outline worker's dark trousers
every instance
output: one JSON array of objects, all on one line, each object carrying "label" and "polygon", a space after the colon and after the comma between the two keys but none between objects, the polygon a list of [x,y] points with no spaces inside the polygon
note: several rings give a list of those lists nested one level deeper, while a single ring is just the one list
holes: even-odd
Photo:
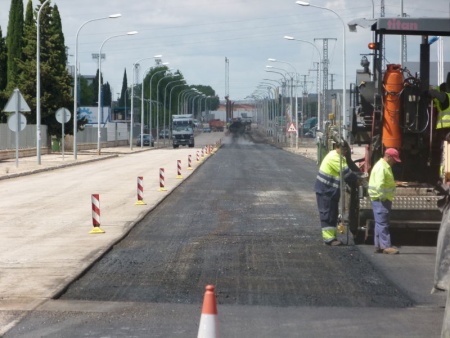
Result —
[{"label": "worker's dark trousers", "polygon": [[389,220],[390,212],[392,205],[392,201],[385,200],[387,201],[372,201],[372,205],[374,216],[375,221],[374,238],[374,243],[376,248],[384,249],[391,247],[391,238],[389,230]]},{"label": "worker's dark trousers", "polygon": [[339,196],[333,196],[316,192],[316,197],[320,219],[320,223],[322,230],[322,234],[324,242],[330,242],[336,238],[336,229],[338,218],[339,200]]}]

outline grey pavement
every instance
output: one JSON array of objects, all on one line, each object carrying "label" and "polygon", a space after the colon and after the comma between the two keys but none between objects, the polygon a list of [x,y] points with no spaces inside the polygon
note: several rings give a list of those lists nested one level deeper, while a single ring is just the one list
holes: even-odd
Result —
[{"label": "grey pavement", "polygon": [[[0,161],[0,259],[0,336],[14,324],[17,318],[11,318],[8,312],[32,310],[60,293],[113,245],[126,235],[129,230],[208,159],[213,155],[201,154],[206,145],[216,145],[224,136],[223,132],[198,135],[195,148],[182,147],[176,150],[169,147],[145,148],[133,147],[104,148],[99,156],[96,150],[78,152],[76,161],[72,153],[40,155],[40,165],[36,156],[20,158],[16,166],[16,159]],[[100,227],[105,233],[93,234],[91,195],[96,193],[100,194]],[[137,205],[137,176],[143,176],[144,195],[144,205]],[[164,192],[160,188],[160,167],[165,169]],[[178,159],[182,165],[182,178],[178,178]],[[188,169],[188,158],[190,154],[192,169]]]}]

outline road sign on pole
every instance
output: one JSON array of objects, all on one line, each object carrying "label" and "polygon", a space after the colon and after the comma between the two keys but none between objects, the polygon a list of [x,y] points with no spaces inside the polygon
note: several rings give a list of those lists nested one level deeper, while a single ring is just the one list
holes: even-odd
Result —
[{"label": "road sign on pole", "polygon": [[3,110],[5,112],[30,112],[31,110],[26,102],[19,89],[17,87],[13,92],[6,105]]},{"label": "road sign on pole", "polygon": [[8,125],[11,130],[15,132],[16,148],[16,167],[18,167],[19,150],[19,132],[25,128],[26,124],[26,119],[24,115],[18,112],[30,112],[31,110],[20,92],[20,91],[17,87],[13,92],[6,105],[3,110],[5,112],[14,112],[14,114],[8,118]]},{"label": "road sign on pole", "polygon": [[64,157],[65,139],[65,132],[64,134],[65,123],[69,121],[71,119],[71,115],[70,111],[66,108],[60,108],[56,111],[55,115],[56,119],[62,126],[62,157],[64,161]]},{"label": "road sign on pole", "polygon": [[288,130],[288,132],[291,132],[296,133],[297,131],[297,130],[294,123],[292,122],[289,127]]}]

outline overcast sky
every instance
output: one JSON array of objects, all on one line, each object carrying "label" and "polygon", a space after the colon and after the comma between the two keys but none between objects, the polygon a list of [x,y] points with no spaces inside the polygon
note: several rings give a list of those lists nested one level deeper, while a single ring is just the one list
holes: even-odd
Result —
[{"label": "overcast sky", "polygon": [[[154,65],[153,55],[163,55],[162,60],[170,63],[169,67],[180,70],[190,85],[210,85],[223,100],[225,93],[225,57],[229,58],[229,92],[232,100],[242,99],[251,94],[263,79],[279,80],[282,76],[276,73],[265,72],[266,64],[293,72],[291,64],[300,75],[308,75],[308,91],[316,92],[315,85],[309,82],[315,80],[317,73],[310,71],[318,60],[317,51],[307,43],[285,40],[283,36],[288,35],[315,43],[322,50],[322,38],[329,38],[329,73],[333,75],[335,89],[342,88],[342,23],[335,14],[326,10],[296,5],[295,0],[190,0],[186,1],[164,0],[130,1],[120,0],[51,0],[59,7],[66,44],[69,48],[69,63],[74,64],[76,32],[85,21],[121,12],[122,18],[96,21],[85,25],[79,35],[79,66],[81,74],[95,75],[97,64],[92,58],[92,53],[99,53],[102,42],[112,36],[136,30],[138,35],[113,38],[105,43],[102,50],[106,57],[102,64],[102,72],[105,80],[111,84],[114,99],[121,90],[124,69],[127,69],[128,85],[132,83],[132,64],[143,58],[152,58],[140,62],[142,69],[136,82],[141,82],[143,72]],[[310,0],[311,4],[332,9],[340,16],[345,23],[357,18],[371,18],[374,2],[376,18],[380,16],[380,0]],[[347,32],[347,83],[355,81],[355,70],[360,68],[361,55],[368,52],[367,45],[371,38],[370,30],[358,29],[357,33]],[[411,17],[449,17],[449,0],[404,0],[403,11]],[[0,0],[0,25],[5,36],[7,28],[10,0]],[[385,17],[397,17],[401,10],[401,0],[385,0]],[[399,62],[399,40],[387,46],[387,57],[390,64]],[[408,40],[408,61],[418,61],[418,41]],[[290,63],[270,63],[267,58],[273,58]],[[436,53],[432,46],[432,59],[436,60]],[[33,0],[33,8],[38,4],[38,0]],[[426,4],[433,6],[426,9]]]}]

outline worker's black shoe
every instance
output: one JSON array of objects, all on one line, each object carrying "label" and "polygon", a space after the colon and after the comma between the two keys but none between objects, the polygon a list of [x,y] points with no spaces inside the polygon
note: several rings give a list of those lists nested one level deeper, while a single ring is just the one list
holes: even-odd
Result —
[{"label": "worker's black shoe", "polygon": [[342,242],[341,241],[334,239],[336,240],[333,240],[329,242],[325,242],[326,245],[333,246],[341,246],[342,244]]},{"label": "worker's black shoe", "polygon": [[381,249],[377,247],[375,247],[374,253],[383,253],[383,249]]}]

